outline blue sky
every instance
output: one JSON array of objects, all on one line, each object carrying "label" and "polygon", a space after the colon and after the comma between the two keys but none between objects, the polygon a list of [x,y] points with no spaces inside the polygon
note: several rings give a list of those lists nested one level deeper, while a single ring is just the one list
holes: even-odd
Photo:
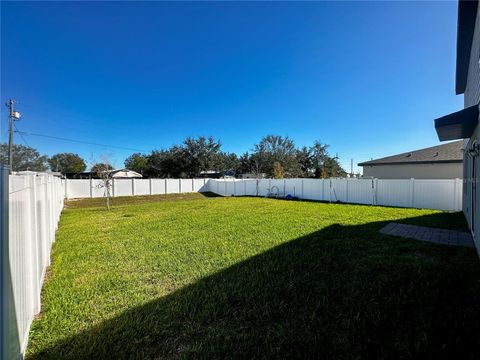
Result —
[{"label": "blue sky", "polygon": [[[249,150],[265,134],[289,135],[299,146],[310,145],[316,138],[330,145],[330,151],[339,155],[342,163],[348,168],[352,157],[356,162],[438,144],[432,119],[460,109],[463,103],[462,97],[454,95],[456,20],[457,2],[368,2],[252,3],[213,2],[199,3],[119,2],[53,2],[47,3],[1,2],[1,100],[16,99],[23,118],[16,125],[19,130],[149,151],[181,142],[186,136],[211,135],[222,140],[224,150],[239,153]],[[88,161],[107,154],[120,168],[125,157],[135,151],[80,144],[26,135],[23,140],[17,134],[14,141],[28,144],[49,155],[59,152],[77,152]],[[1,106],[2,142],[6,139],[7,108]]]}]

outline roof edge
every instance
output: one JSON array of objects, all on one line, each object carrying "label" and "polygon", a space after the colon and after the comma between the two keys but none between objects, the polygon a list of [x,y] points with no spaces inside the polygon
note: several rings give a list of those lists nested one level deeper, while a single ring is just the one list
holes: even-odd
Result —
[{"label": "roof edge", "polygon": [[478,0],[459,0],[458,7],[457,30],[456,64],[456,71],[455,90],[457,95],[464,93],[466,88],[469,68],[471,51],[476,21],[478,4]]},{"label": "roof edge", "polygon": [[412,165],[419,164],[428,164],[449,163],[463,163],[463,160],[440,160],[438,161],[413,161],[391,162],[375,162],[369,163],[371,162],[366,162],[358,163],[357,166],[372,166],[391,165],[404,165],[408,164]]}]

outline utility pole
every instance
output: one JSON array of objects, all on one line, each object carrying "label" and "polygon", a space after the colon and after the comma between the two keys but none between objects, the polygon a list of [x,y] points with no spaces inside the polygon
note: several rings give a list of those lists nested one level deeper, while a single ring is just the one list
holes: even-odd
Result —
[{"label": "utility pole", "polygon": [[16,120],[20,119],[20,113],[15,111],[14,110],[14,105],[15,101],[12,99],[10,99],[8,104],[9,108],[9,134],[8,155],[8,163],[10,171],[11,174],[13,167],[12,151],[13,147],[13,122]]},{"label": "utility pole", "polygon": [[353,157],[351,160],[351,174],[350,172],[352,179],[353,177]]},{"label": "utility pole", "polygon": [[9,103],[9,134],[8,155],[8,163],[10,171],[10,174],[12,171],[12,157],[13,137],[13,131],[14,111],[14,100],[10,98]]}]

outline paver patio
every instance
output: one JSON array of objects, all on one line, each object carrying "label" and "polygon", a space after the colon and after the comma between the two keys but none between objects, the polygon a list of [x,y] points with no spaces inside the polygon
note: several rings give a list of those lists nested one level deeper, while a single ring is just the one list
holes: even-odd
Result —
[{"label": "paver patio", "polygon": [[408,238],[440,244],[449,245],[470,247],[473,248],[474,244],[472,237],[469,233],[460,231],[426,227],[414,225],[403,224],[391,222],[381,229],[379,233]]}]

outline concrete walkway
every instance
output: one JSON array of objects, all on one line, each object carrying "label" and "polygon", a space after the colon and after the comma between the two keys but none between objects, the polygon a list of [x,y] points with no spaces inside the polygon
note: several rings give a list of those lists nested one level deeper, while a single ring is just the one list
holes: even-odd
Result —
[{"label": "concrete walkway", "polygon": [[474,243],[472,237],[469,233],[465,232],[419,226],[395,223],[389,223],[379,231],[381,232],[379,233],[408,238],[440,244],[470,247],[474,248]]}]

